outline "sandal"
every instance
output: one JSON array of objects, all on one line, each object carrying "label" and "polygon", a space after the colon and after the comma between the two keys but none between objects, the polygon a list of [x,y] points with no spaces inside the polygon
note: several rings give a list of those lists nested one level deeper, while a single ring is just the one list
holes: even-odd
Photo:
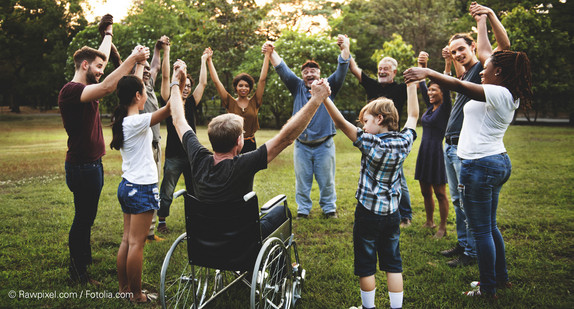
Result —
[{"label": "sandal", "polygon": [[134,299],[130,299],[130,302],[133,304],[148,304],[152,302],[157,300],[158,296],[157,293],[149,293],[148,291],[144,290],[142,290],[142,294],[144,294],[145,298],[145,300],[143,301],[138,301]]}]

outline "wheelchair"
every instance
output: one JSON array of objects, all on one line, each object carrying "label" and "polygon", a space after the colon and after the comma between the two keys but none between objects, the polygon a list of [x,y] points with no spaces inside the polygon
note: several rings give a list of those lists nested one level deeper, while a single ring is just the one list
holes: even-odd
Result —
[{"label": "wheelchair", "polygon": [[[164,259],[161,271],[160,288],[160,300],[163,308],[204,308],[218,296],[237,283],[242,282],[250,288],[250,308],[292,308],[300,299],[306,271],[301,267],[296,244],[292,230],[292,220],[285,195],[278,195],[262,206],[260,214],[256,193],[250,192],[241,199],[227,203],[207,204],[199,201],[183,189],[174,194],[174,198],[184,195],[186,231],[175,240]],[[286,220],[266,238],[261,237],[260,219],[275,208],[284,206]]]}]

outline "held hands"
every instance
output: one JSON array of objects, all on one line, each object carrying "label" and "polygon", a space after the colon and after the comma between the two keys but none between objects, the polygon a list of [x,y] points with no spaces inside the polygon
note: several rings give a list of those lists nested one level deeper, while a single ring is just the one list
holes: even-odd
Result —
[{"label": "held hands", "polygon": [[179,59],[174,63],[172,79],[172,82],[177,82],[185,84],[186,78],[186,64],[183,60]]},{"label": "held hands", "polygon": [[350,47],[350,40],[347,35],[345,35],[339,34],[337,40],[337,44],[340,48],[342,50],[351,48]]},{"label": "held hands", "polygon": [[205,49],[202,55],[201,60],[203,62],[207,61],[208,58],[211,58],[212,54],[213,53],[209,47]]},{"label": "held hands", "polygon": [[447,62],[451,62],[452,60],[452,56],[448,45],[442,49],[442,56],[445,60]]},{"label": "held hands", "polygon": [[262,46],[262,48],[261,50],[262,54],[269,54],[273,53],[275,47],[274,46],[272,42],[268,41],[269,42],[265,42]]},{"label": "held hands", "polygon": [[328,97],[330,96],[331,92],[331,90],[328,82],[327,79],[323,78],[324,79],[314,80],[311,86],[311,91],[312,97],[314,97],[318,98],[322,102]]},{"label": "held hands", "polygon": [[407,69],[403,74],[406,85],[407,84],[413,83],[424,79],[428,76],[429,69],[425,68],[419,68],[413,67],[408,69]]},{"label": "held hands", "polygon": [[132,52],[131,56],[134,56],[137,63],[140,63],[145,61],[145,60],[149,58],[150,52],[148,47],[140,46],[142,45],[137,45]]},{"label": "held hands", "polygon": [[422,50],[419,54],[418,59],[418,66],[422,68],[426,68],[427,66],[429,55],[427,52],[423,51]]},{"label": "held hands", "polygon": [[478,22],[482,20],[486,20],[487,19],[489,14],[493,14],[494,12],[489,8],[481,5],[476,2],[472,2],[469,8],[469,11],[473,18]]},{"label": "held hands", "polygon": [[168,36],[164,35],[159,39],[157,41],[155,47],[157,49],[163,48],[165,49],[169,47],[170,45],[170,40]]}]

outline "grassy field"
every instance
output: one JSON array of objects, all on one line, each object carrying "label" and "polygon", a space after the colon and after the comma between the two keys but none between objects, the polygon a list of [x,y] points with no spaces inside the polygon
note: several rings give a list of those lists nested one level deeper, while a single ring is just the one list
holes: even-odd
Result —
[{"label": "grassy field", "polygon": [[[404,308],[480,308],[489,306],[504,308],[574,308],[574,274],[574,129],[565,127],[511,126],[504,139],[513,165],[512,177],[502,190],[498,215],[499,226],[506,241],[508,268],[514,288],[499,291],[499,300],[493,303],[466,299],[459,294],[479,276],[477,266],[454,269],[449,268],[438,251],[455,245],[454,210],[450,210],[447,238],[439,240],[432,239],[433,231],[422,228],[425,218],[423,202],[418,183],[412,178],[420,140],[416,140],[414,148],[405,165],[414,214],[413,225],[401,232],[401,247],[404,270]],[[121,176],[121,159],[119,151],[108,150],[104,158],[105,182],[92,235],[93,265],[89,268],[92,276],[104,284],[98,288],[69,285],[68,280],[68,232],[74,215],[72,196],[65,183],[64,162],[66,146],[66,135],[58,116],[16,116],[0,115],[0,144],[4,145],[0,155],[0,236],[0,307],[85,308],[121,308],[130,306],[128,302],[111,297],[118,290],[115,260],[122,233],[122,213],[115,193]],[[336,137],[337,169],[338,220],[323,220],[319,206],[315,204],[309,220],[297,221],[293,225],[303,266],[307,271],[307,279],[300,308],[345,308],[361,304],[357,278],[353,274],[352,231],[360,154],[340,132]],[[292,211],[296,211],[291,146],[255,178],[255,189],[261,202],[279,194],[286,194]],[[168,220],[172,233],[165,235],[166,241],[147,245],[145,249],[143,274],[144,288],[158,292],[161,263],[172,242],[184,229],[182,201],[177,201]],[[248,306],[248,290],[239,285],[223,296],[212,308],[244,308]],[[384,273],[378,272],[376,306],[383,309],[389,306]],[[260,145],[277,132],[263,129],[256,134]],[[111,141],[111,128],[104,127],[105,141]],[[207,143],[205,128],[199,128],[201,141]],[[313,201],[318,201],[318,190],[315,184],[312,190]],[[42,293],[43,299],[31,299],[29,293]]]}]

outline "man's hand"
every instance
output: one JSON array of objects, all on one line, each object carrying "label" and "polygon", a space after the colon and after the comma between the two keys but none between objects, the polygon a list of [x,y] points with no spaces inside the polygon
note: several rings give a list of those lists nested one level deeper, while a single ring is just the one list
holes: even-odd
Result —
[{"label": "man's hand", "polygon": [[211,58],[212,52],[210,48],[206,48],[203,53],[201,57],[201,61],[203,62],[207,61],[207,60],[210,56]]},{"label": "man's hand", "polygon": [[149,48],[139,45],[137,46],[136,46],[132,52],[132,56],[134,56],[137,63],[143,62],[147,60],[145,59],[148,59],[150,54]]},{"label": "man's hand", "polygon": [[474,19],[478,22],[482,20],[486,20],[487,19],[489,14],[493,14],[494,12],[490,8],[480,5],[476,2],[472,2],[469,8],[470,13]]},{"label": "man's hand", "polygon": [[448,62],[452,61],[452,55],[450,51],[450,50],[448,45],[442,49],[442,57]]},{"label": "man's hand", "polygon": [[113,16],[110,14],[105,14],[101,19],[99,24],[98,26],[98,30],[102,38],[108,33],[112,35],[113,35],[113,26],[112,28],[113,20]]},{"label": "man's hand", "polygon": [[423,51],[422,50],[419,54],[418,59],[418,66],[422,68],[426,68],[427,66],[429,55],[427,52]]},{"label": "man's hand", "polygon": [[403,74],[406,85],[407,84],[421,80],[425,79],[428,75],[429,69],[425,68],[417,68],[413,67],[408,69],[403,73]]},{"label": "man's hand", "polygon": [[327,79],[321,79],[313,81],[310,92],[311,90],[312,97],[315,97],[321,100],[319,101],[322,102],[331,95],[331,90],[328,82]]}]

